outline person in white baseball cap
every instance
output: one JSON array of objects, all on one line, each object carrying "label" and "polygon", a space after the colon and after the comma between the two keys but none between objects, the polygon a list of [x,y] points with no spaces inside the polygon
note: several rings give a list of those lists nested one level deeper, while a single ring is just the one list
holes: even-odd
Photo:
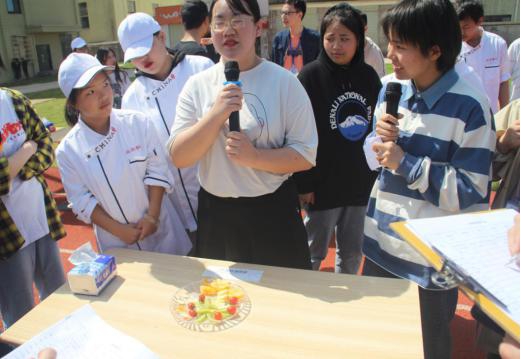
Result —
[{"label": "person in white baseball cap", "polygon": [[[160,28],[159,24],[149,15],[142,13],[135,13],[127,16],[118,27],[118,35],[122,48],[125,52],[125,61],[131,61],[137,70],[135,79],[123,96],[121,108],[141,111],[147,114],[154,124],[162,144],[166,146],[174,120],[178,96],[187,80],[193,75],[214,65],[212,61],[205,57],[188,55],[166,48],[166,35]],[[169,160],[169,167],[175,178],[175,189],[170,197],[179,213],[183,223],[191,238],[195,241],[197,225],[197,197],[199,189],[196,165],[178,170]]]},{"label": "person in white baseball cap", "polygon": [[135,13],[126,17],[119,26],[118,31],[118,37],[124,53],[124,61],[126,62],[145,55],[151,50],[153,43],[153,36],[160,32],[161,28],[158,22],[154,18],[147,14],[143,13]]},{"label": "person in white baseball cap", "polygon": [[94,57],[88,54],[80,53],[71,53],[61,64],[59,69],[58,78],[59,85],[66,98],[69,98],[73,89],[81,89],[88,85],[91,80],[100,72],[106,70],[114,70],[114,66],[104,66]]},{"label": "person in white baseball cap", "polygon": [[80,37],[75,37],[71,42],[71,46],[72,52],[83,53],[87,53],[88,55],[89,51],[88,48],[87,43],[84,39]]},{"label": "person in white baseball cap", "polygon": [[59,86],[67,98],[66,111],[67,121],[72,128],[59,144],[56,154],[63,184],[72,210],[79,220],[93,224],[100,251],[119,247],[183,255],[187,254],[192,246],[179,217],[171,201],[165,200],[165,194],[173,190],[174,179],[168,169],[164,147],[159,141],[153,124],[142,112],[113,109],[113,94],[107,72],[114,69],[110,66],[104,66],[92,55],[72,53],[60,65],[58,77]]}]

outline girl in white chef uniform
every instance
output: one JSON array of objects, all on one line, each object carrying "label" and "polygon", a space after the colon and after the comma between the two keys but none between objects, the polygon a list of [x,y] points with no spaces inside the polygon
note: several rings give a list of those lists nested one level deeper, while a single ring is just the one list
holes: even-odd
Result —
[{"label": "girl in white chef uniform", "polygon": [[164,193],[173,190],[173,177],[168,169],[163,147],[158,138],[153,125],[144,114],[138,112],[112,109],[113,98],[111,86],[105,71],[113,68],[101,65],[97,59],[90,55],[72,52],[60,65],[58,79],[60,87],[67,99],[66,118],[72,128],[57,148],[57,158],[63,184],[73,211],[79,219],[87,223],[93,223],[100,250],[118,247],[125,247],[143,250],[184,255],[191,249],[191,243],[171,202],[165,199]]}]

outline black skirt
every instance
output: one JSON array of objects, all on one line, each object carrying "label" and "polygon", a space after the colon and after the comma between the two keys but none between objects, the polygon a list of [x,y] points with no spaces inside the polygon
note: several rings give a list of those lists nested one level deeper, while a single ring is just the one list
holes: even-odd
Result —
[{"label": "black skirt", "polygon": [[299,210],[297,191],[294,182],[290,179],[283,183],[275,192],[257,197],[223,198],[212,195],[201,187],[199,192],[197,245],[196,255],[200,257],[238,262],[306,269],[311,269],[309,251],[306,231]]}]

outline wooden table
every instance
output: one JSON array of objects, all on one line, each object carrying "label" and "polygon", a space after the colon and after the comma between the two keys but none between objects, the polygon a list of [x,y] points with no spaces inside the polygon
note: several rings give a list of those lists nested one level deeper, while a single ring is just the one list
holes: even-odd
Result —
[{"label": "wooden table", "polygon": [[[163,358],[372,358],[422,358],[421,323],[417,287],[404,280],[386,279],[245,264],[118,249],[107,252],[117,257],[118,275],[98,297],[71,294],[67,283],[1,335],[0,339],[15,344],[22,343],[88,302],[104,320],[114,327],[139,340]],[[190,331],[178,325],[170,312],[170,303],[177,289],[201,278],[206,265],[264,270],[262,280],[258,283],[240,282],[250,298],[252,306],[249,316],[235,327],[219,332],[207,333]]]}]

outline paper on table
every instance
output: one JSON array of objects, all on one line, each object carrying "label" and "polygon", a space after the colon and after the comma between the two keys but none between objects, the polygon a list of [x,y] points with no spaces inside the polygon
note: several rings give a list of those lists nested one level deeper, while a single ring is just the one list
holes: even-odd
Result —
[{"label": "paper on table", "polygon": [[99,317],[90,305],[85,305],[19,347],[4,358],[11,359],[18,359],[37,358],[38,352],[45,348],[50,347],[56,350],[59,358],[70,358],[81,359],[104,358],[118,359],[129,358],[159,359],[156,355],[140,342],[110,326]]},{"label": "paper on table", "polygon": [[508,247],[507,231],[513,226],[515,213],[512,209],[434,218],[411,220],[406,224],[416,235],[442,255],[446,259],[460,269],[466,277],[472,279],[489,293],[497,303],[507,309],[514,321],[519,324],[520,318],[520,273],[506,265],[511,258]]},{"label": "paper on table", "polygon": [[264,271],[237,268],[233,268],[214,266],[208,266],[202,276],[209,277],[217,277],[230,280],[234,280],[239,279],[245,281],[258,283],[261,279]]}]

